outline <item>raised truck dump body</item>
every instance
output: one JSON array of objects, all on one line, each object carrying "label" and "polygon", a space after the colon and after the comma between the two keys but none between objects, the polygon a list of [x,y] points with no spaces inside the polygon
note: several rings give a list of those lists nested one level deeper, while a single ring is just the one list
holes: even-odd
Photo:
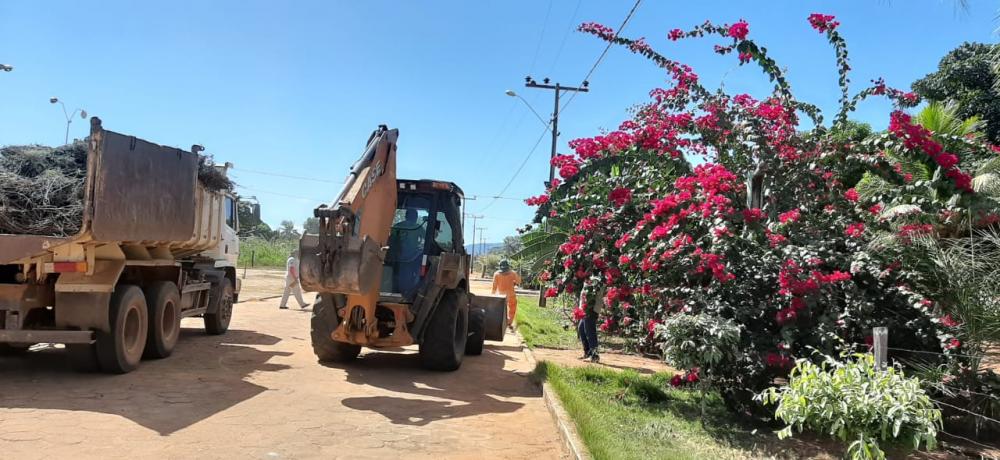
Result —
[{"label": "raised truck dump body", "polygon": [[238,253],[236,198],[227,190],[211,190],[199,181],[199,154],[161,145],[103,129],[100,119],[92,117],[87,152],[80,232],[70,236],[0,234],[0,353],[22,352],[35,343],[65,343],[72,364],[79,369],[121,373],[135,369],[140,359],[168,357],[178,339],[180,317],[202,315],[209,333],[221,334],[227,330],[233,304],[240,287],[234,271]]}]

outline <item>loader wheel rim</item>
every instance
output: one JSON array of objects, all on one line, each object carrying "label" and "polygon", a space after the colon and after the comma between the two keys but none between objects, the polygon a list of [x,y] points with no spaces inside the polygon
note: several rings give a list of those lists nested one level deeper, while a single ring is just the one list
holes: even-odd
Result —
[{"label": "loader wheel rim", "polygon": [[144,347],[144,338],[141,333],[142,319],[138,307],[130,304],[123,320],[122,334],[121,339],[126,356],[130,356],[141,355]]}]

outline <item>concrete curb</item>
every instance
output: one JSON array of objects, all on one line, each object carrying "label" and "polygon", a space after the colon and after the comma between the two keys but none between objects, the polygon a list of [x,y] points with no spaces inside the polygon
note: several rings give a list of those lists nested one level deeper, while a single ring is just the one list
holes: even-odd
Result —
[{"label": "concrete curb", "polygon": [[[592,460],[591,455],[580,437],[572,420],[561,403],[556,392],[546,380],[540,383],[544,401],[548,410],[556,423],[560,435],[572,459],[577,460]],[[525,343],[519,332],[515,332],[520,340],[522,349],[530,366],[534,370],[537,366],[537,362],[532,351]]]}]

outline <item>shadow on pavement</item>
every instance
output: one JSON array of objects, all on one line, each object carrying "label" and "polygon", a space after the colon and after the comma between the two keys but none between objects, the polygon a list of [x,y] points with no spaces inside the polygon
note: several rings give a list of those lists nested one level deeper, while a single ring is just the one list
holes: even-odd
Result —
[{"label": "shadow on pavement", "polygon": [[422,369],[418,355],[414,352],[398,353],[378,351],[365,353],[357,362],[346,365],[329,365],[346,370],[348,382],[360,385],[368,385],[403,395],[346,398],[341,402],[347,407],[357,410],[377,412],[396,424],[422,426],[437,421],[488,414],[512,413],[525,405],[520,402],[507,401],[499,398],[541,398],[541,390],[525,376],[504,367],[511,357],[488,345],[481,356],[466,356],[461,368],[454,372],[434,372]]},{"label": "shadow on pavement", "polygon": [[81,374],[69,369],[63,349],[48,348],[13,357],[0,357],[0,408],[47,409],[93,412],[118,415],[166,436],[264,392],[266,388],[244,380],[252,373],[282,371],[289,366],[267,362],[274,356],[286,356],[291,353],[257,350],[253,345],[275,345],[282,339],[276,337],[246,330],[231,330],[220,336],[207,335],[200,329],[185,328],[172,356],[165,359],[144,361],[137,370],[125,375]]}]

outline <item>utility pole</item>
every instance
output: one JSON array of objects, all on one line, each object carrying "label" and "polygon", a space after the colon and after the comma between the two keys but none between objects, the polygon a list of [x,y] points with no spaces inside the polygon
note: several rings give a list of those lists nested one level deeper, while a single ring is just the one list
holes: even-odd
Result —
[{"label": "utility pole", "polygon": [[486,256],[485,239],[485,231],[488,228],[482,227],[478,230],[480,230],[480,253],[483,257],[482,258],[483,271],[482,272],[484,278],[486,275],[486,261],[485,254]]},{"label": "utility pole", "polygon": [[549,89],[554,91],[554,107],[551,120],[551,132],[552,136],[550,156],[550,165],[549,180],[545,184],[546,189],[550,187],[551,183],[554,178],[555,172],[554,165],[551,164],[551,159],[555,157],[557,153],[557,146],[559,133],[558,126],[559,106],[560,96],[562,92],[589,92],[589,82],[583,81],[581,87],[575,87],[563,86],[558,83],[551,85],[549,78],[544,78],[542,84],[537,83],[531,76],[525,76],[525,87],[532,88]]},{"label": "utility pole", "polygon": [[462,218],[467,217],[473,219],[473,230],[472,245],[471,266],[474,267],[476,250],[475,252],[476,242],[476,224],[477,220],[483,218],[483,215],[477,215],[465,213]]}]

